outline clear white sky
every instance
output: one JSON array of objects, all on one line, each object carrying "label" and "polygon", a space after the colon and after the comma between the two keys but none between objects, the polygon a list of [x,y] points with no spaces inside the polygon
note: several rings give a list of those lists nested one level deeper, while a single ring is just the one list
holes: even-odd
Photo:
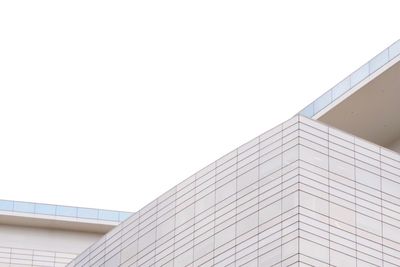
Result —
[{"label": "clear white sky", "polygon": [[223,0],[101,1],[71,0],[25,1],[0,1],[0,198],[6,199],[135,211],[187,177],[231,150],[292,116],[350,73],[400,37],[400,1],[287,1]]}]

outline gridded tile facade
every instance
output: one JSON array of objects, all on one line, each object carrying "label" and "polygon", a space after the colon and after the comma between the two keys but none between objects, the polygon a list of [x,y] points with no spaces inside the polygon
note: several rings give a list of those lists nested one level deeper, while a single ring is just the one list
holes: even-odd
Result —
[{"label": "gridded tile facade", "polygon": [[132,216],[75,259],[69,266],[240,266],[400,266],[400,155],[309,119],[297,116],[292,119],[256,138],[221,158],[170,190]]},{"label": "gridded tile facade", "polygon": [[66,266],[69,262],[77,256],[76,254],[67,253],[50,251],[37,250],[17,248],[0,247],[0,267],[24,267],[29,266],[52,267],[62,267]]}]

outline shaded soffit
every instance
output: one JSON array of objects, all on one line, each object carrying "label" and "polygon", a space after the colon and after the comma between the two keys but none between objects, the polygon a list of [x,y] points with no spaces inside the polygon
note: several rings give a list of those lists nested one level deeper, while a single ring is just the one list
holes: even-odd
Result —
[{"label": "shaded soffit", "polygon": [[400,62],[398,62],[382,72],[349,96],[342,100],[338,103],[334,103],[327,111],[313,118],[320,121],[385,147],[390,147],[395,141],[400,139]]}]

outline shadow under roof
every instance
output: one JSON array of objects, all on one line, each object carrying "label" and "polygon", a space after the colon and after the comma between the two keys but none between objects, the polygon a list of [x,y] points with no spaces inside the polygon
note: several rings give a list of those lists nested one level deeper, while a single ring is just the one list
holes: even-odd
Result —
[{"label": "shadow under roof", "polygon": [[387,148],[400,152],[400,40],[395,43],[380,53],[312,103],[300,112],[301,115],[321,121],[327,124]]}]

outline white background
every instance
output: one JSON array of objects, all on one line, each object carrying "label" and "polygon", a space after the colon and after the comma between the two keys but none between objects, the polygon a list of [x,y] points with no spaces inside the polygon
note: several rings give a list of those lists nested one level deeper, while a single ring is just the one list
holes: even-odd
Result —
[{"label": "white background", "polygon": [[135,211],[187,177],[236,147],[289,118],[400,37],[400,1],[287,1],[223,0],[103,1],[70,0],[66,1],[13,1],[0,1],[0,199],[6,199]]}]

